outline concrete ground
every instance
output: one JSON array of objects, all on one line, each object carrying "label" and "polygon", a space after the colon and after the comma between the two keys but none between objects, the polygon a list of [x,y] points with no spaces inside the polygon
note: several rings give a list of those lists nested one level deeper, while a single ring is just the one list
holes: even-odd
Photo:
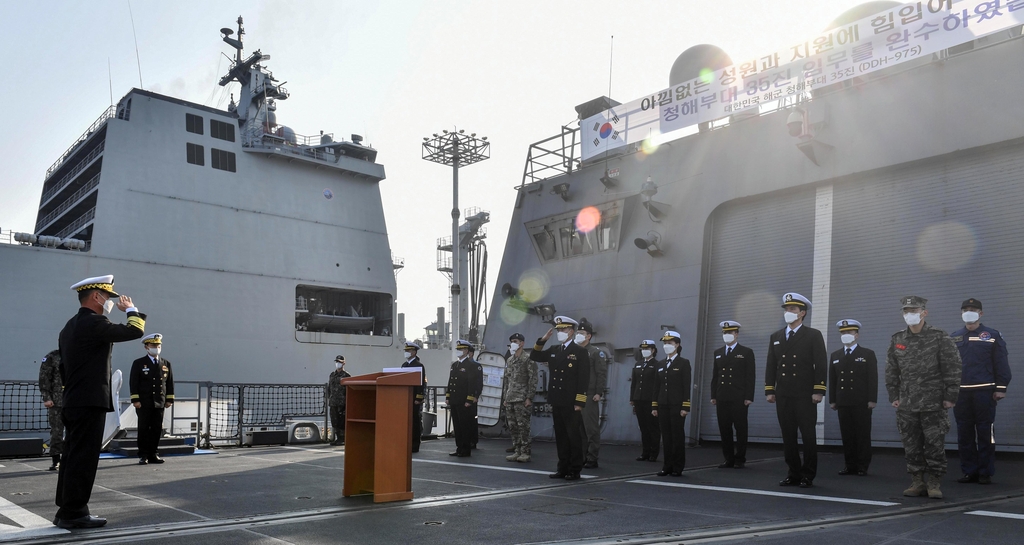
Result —
[{"label": "concrete ground", "polygon": [[532,463],[506,463],[507,440],[483,439],[471,458],[450,458],[453,440],[426,441],[413,461],[414,501],[375,505],[369,496],[342,498],[343,446],[227,448],[210,455],[167,457],[164,465],[138,466],[133,459],[102,460],[90,506],[93,513],[110,519],[102,529],[66,531],[52,526],[55,473],[46,471],[49,458],[0,460],[0,543],[118,543],[144,540],[150,543],[270,544],[275,543],[516,543],[789,543],[795,539],[847,544],[906,544],[1021,543],[1024,523],[1024,456],[1000,455],[994,485],[958,484],[958,461],[951,457],[942,500],[902,497],[901,492],[909,482],[900,450],[877,450],[868,477],[838,476],[843,454],[832,448],[819,452],[819,474],[812,489],[782,488],[776,483],[787,474],[779,447],[759,445],[750,449],[747,469],[716,469],[722,458],[717,443],[687,449],[687,468],[682,477],[656,477],[661,463],[636,462],[639,447],[604,445],[599,468],[583,471],[586,478],[571,483],[546,477],[556,467],[553,443],[535,442]]}]

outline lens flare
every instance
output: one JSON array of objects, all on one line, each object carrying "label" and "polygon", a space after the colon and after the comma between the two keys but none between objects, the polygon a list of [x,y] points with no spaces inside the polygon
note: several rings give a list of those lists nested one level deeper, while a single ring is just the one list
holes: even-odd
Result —
[{"label": "lens flare", "polygon": [[588,233],[594,230],[599,224],[601,220],[601,212],[595,207],[591,206],[582,209],[578,215],[575,222],[576,228],[579,232]]},{"label": "lens flare", "polygon": [[650,155],[656,152],[659,147],[660,147],[661,143],[660,133],[655,132],[641,142],[641,150],[644,155]]},{"label": "lens flare", "polygon": [[525,308],[525,303],[511,299],[504,300],[500,307],[500,317],[504,324],[511,326],[517,325],[524,321],[527,315]]},{"label": "lens flare", "polygon": [[973,257],[977,246],[977,238],[971,228],[963,223],[956,221],[947,221],[930,225],[919,234],[917,241],[916,256],[921,265],[932,271],[947,272],[959,269],[969,263]]},{"label": "lens flare", "polygon": [[707,68],[702,68],[699,73],[699,78],[706,84],[710,84],[714,79],[714,70]]},{"label": "lens flare", "polygon": [[539,301],[547,295],[550,286],[550,282],[546,273],[540,269],[531,269],[524,272],[519,279],[518,287],[522,294],[521,299],[528,303],[534,303]]}]

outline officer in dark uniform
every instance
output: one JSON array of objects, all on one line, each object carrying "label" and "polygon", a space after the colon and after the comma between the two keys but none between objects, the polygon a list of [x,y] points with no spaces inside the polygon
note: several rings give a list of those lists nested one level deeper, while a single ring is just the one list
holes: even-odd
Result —
[{"label": "officer in dark uniform", "polygon": [[452,364],[446,394],[446,400],[451,416],[455,435],[456,449],[450,456],[467,457],[471,456],[472,442],[472,436],[476,431],[474,416],[474,407],[478,401],[478,396],[482,389],[482,375],[480,365],[473,359],[474,347],[468,340],[458,340],[456,346],[460,358]]},{"label": "officer in dark uniform", "polygon": [[403,368],[419,368],[421,377],[421,385],[413,388],[412,441],[412,447],[411,451],[415,453],[419,451],[422,437],[422,411],[424,398],[425,386],[427,382],[424,367],[417,355],[420,346],[416,340],[412,342],[405,342],[404,352],[406,360],[402,365]]},{"label": "officer in dark uniform", "polygon": [[857,320],[845,319],[837,323],[844,348],[831,353],[828,384],[830,408],[837,411],[845,458],[845,467],[839,471],[840,475],[866,475],[871,459],[871,434],[872,416],[877,400],[878,379],[876,354],[872,351],[858,344],[860,324]]},{"label": "officer in dark uniform", "polygon": [[[817,404],[821,402],[826,389],[828,355],[821,332],[802,323],[812,303],[799,293],[786,293],[783,298],[784,318],[788,326],[770,335],[765,376],[765,393],[768,403],[777,403],[777,412],[784,444],[785,459],[789,468],[787,477],[779,482],[781,486],[811,487],[816,474],[817,464],[816,439]],[[803,444],[803,460],[802,464],[798,440],[798,431]]]},{"label": "officer in dark uniform", "polygon": [[[725,345],[715,350],[713,354],[714,360],[711,384],[711,403],[715,405],[725,461],[717,467],[741,469],[745,467],[748,432],[748,408],[753,402],[756,378],[755,359],[753,350],[737,342],[741,325],[734,321],[724,321],[720,324]],[[734,444],[733,437],[734,427],[736,439]]]},{"label": "officer in dark uniform", "polygon": [[[113,343],[139,339],[144,335],[145,315],[138,312],[130,297],[118,295],[113,288],[113,275],[85,279],[70,288],[77,292],[81,307],[76,315],[69,320],[61,332],[59,338],[64,396],[62,417],[66,428],[65,449],[60,467],[54,503],[59,507],[53,523],[62,528],[88,528],[106,525],[106,519],[90,515],[88,504],[95,478],[103,436],[106,413],[114,411],[110,387],[111,377],[110,355]],[[106,316],[116,304],[117,308],[127,313],[127,321],[125,325],[111,323]]]},{"label": "officer in dark uniform", "polygon": [[679,355],[681,343],[679,332],[667,331],[662,338],[666,358],[658,370],[657,378],[658,404],[651,414],[658,418],[664,452],[663,467],[658,476],[681,476],[685,466],[685,418],[691,408],[690,397],[692,371],[690,361]]},{"label": "officer in dark uniform", "polygon": [[963,475],[957,482],[989,484],[994,473],[994,451],[993,428],[997,402],[1004,398],[1011,375],[1006,344],[999,331],[981,324],[980,318],[983,314],[981,302],[971,297],[962,303],[962,318],[966,326],[951,334],[962,359],[962,377],[954,413],[957,424],[960,463]]},{"label": "officer in dark uniform", "polygon": [[[587,350],[573,342],[578,322],[566,316],[557,316],[555,320],[555,327],[550,329],[537,342],[529,358],[540,363],[548,362],[550,374],[548,390],[548,402],[552,408],[553,423],[558,459],[557,471],[548,477],[578,480],[585,461],[585,448],[581,431],[582,423],[582,411],[587,402],[587,388],[590,377],[590,368]],[[543,346],[556,330],[559,344],[547,349]]]},{"label": "officer in dark uniform", "polygon": [[652,411],[657,408],[657,382],[658,362],[656,358],[657,352],[654,340],[643,340],[639,346],[641,357],[632,370],[630,389],[630,403],[636,416],[641,433],[642,452],[636,461],[657,461],[660,445],[660,435],[657,418],[653,415]]},{"label": "officer in dark uniform", "polygon": [[59,350],[52,350],[43,357],[39,372],[39,388],[44,405],[47,409],[48,423],[50,427],[50,433],[49,450],[52,461],[49,471],[55,471],[59,469],[61,455],[63,448],[64,425],[61,419],[61,408],[63,400],[63,388],[61,379]]},{"label": "officer in dark uniform", "polygon": [[156,333],[144,336],[143,341],[147,355],[134,361],[131,370],[129,383],[132,403],[136,410],[138,421],[138,435],[137,439],[139,460],[140,465],[164,463],[157,452],[162,430],[164,410],[174,403],[174,391],[173,374],[170,362],[161,357],[163,335]]}]

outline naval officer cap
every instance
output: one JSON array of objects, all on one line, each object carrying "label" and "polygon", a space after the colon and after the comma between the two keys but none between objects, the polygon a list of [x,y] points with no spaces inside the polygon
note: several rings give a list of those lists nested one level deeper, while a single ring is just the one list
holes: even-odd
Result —
[{"label": "naval officer cap", "polygon": [[515,341],[525,342],[525,338],[523,334],[521,333],[517,332],[510,335],[509,340],[510,342]]},{"label": "naval officer cap", "polygon": [[728,320],[720,322],[720,326],[723,332],[731,332],[740,330],[741,325],[739,322],[731,321]]},{"label": "naval officer cap", "polygon": [[909,296],[905,296],[901,298],[901,309],[913,308],[917,308],[924,309],[926,308],[927,299],[919,296],[911,295]]},{"label": "naval officer cap", "polygon": [[142,339],[142,344],[152,344],[161,345],[162,341],[163,335],[158,333],[155,333],[144,336]]},{"label": "naval officer cap", "polygon": [[410,349],[418,351],[421,347],[418,341],[414,340],[415,341],[408,341],[404,343],[404,345],[406,349]]},{"label": "naval officer cap", "polygon": [[783,297],[782,307],[793,305],[808,309],[812,306],[810,300],[798,293],[794,292],[788,292]]},{"label": "naval officer cap", "polygon": [[593,325],[585,318],[581,318],[579,322],[578,330],[584,332],[590,333],[592,335],[596,334],[595,333]]},{"label": "naval officer cap", "polygon": [[851,319],[844,319],[837,322],[836,326],[840,332],[857,332],[861,328],[861,324],[859,321]]},{"label": "naval officer cap", "polygon": [[556,329],[571,328],[575,329],[580,324],[575,320],[566,316],[557,316],[554,321]]},{"label": "naval officer cap", "polygon": [[70,289],[80,293],[87,290],[97,289],[105,292],[112,297],[119,297],[119,294],[114,291],[113,286],[113,275],[104,275],[85,279],[73,285]]},{"label": "naval officer cap", "polygon": [[961,309],[970,308],[975,308],[982,311],[982,303],[976,299],[970,298],[962,302]]},{"label": "naval officer cap", "polygon": [[669,330],[662,335],[661,342],[670,341],[674,341],[681,344],[681,337],[679,333],[675,331]]},{"label": "naval officer cap", "polygon": [[655,341],[650,339],[644,339],[640,344],[640,348],[649,348],[654,349],[656,348]]},{"label": "naval officer cap", "polygon": [[460,339],[457,341],[456,348],[459,349],[466,349],[472,352],[475,351],[474,345],[467,340]]}]

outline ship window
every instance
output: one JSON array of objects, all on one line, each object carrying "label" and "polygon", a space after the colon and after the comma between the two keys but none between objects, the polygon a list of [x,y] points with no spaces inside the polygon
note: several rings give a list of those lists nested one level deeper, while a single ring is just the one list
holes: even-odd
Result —
[{"label": "ship window", "polygon": [[224,140],[231,142],[235,142],[234,130],[234,126],[229,123],[226,123],[212,119],[210,121],[210,127],[211,137]]},{"label": "ship window", "polygon": [[211,166],[215,169],[223,170],[231,172],[236,172],[235,154],[227,151],[211,148]]},{"label": "ship window", "polygon": [[186,114],[186,128],[187,132],[202,135],[204,134],[203,127],[203,117],[187,113]]},{"label": "ship window", "polygon": [[576,229],[575,222],[571,222],[568,226],[560,228],[560,233],[562,252],[563,257],[569,257],[592,254],[594,250],[592,242],[593,235],[593,231],[586,234]]},{"label": "ship window", "polygon": [[391,336],[393,329],[393,300],[391,294],[332,288],[309,285],[298,285],[296,289],[295,308],[295,331],[383,336]]},{"label": "ship window", "polygon": [[589,213],[581,216],[591,221],[576,221],[581,217],[580,210],[568,212],[527,223],[526,227],[536,251],[542,262],[548,262],[560,259],[591,255],[607,251],[617,251],[622,219],[621,213],[623,200],[593,206],[598,210],[596,225],[592,223],[596,216]]},{"label": "ship window", "polygon": [[546,229],[541,229],[539,232],[533,233],[534,241],[543,261],[551,260],[556,258],[557,252],[556,244],[554,234],[550,231]]},{"label": "ship window", "polygon": [[200,166],[204,166],[205,163],[204,158],[204,148],[203,146],[191,143],[187,143],[187,163]]}]

